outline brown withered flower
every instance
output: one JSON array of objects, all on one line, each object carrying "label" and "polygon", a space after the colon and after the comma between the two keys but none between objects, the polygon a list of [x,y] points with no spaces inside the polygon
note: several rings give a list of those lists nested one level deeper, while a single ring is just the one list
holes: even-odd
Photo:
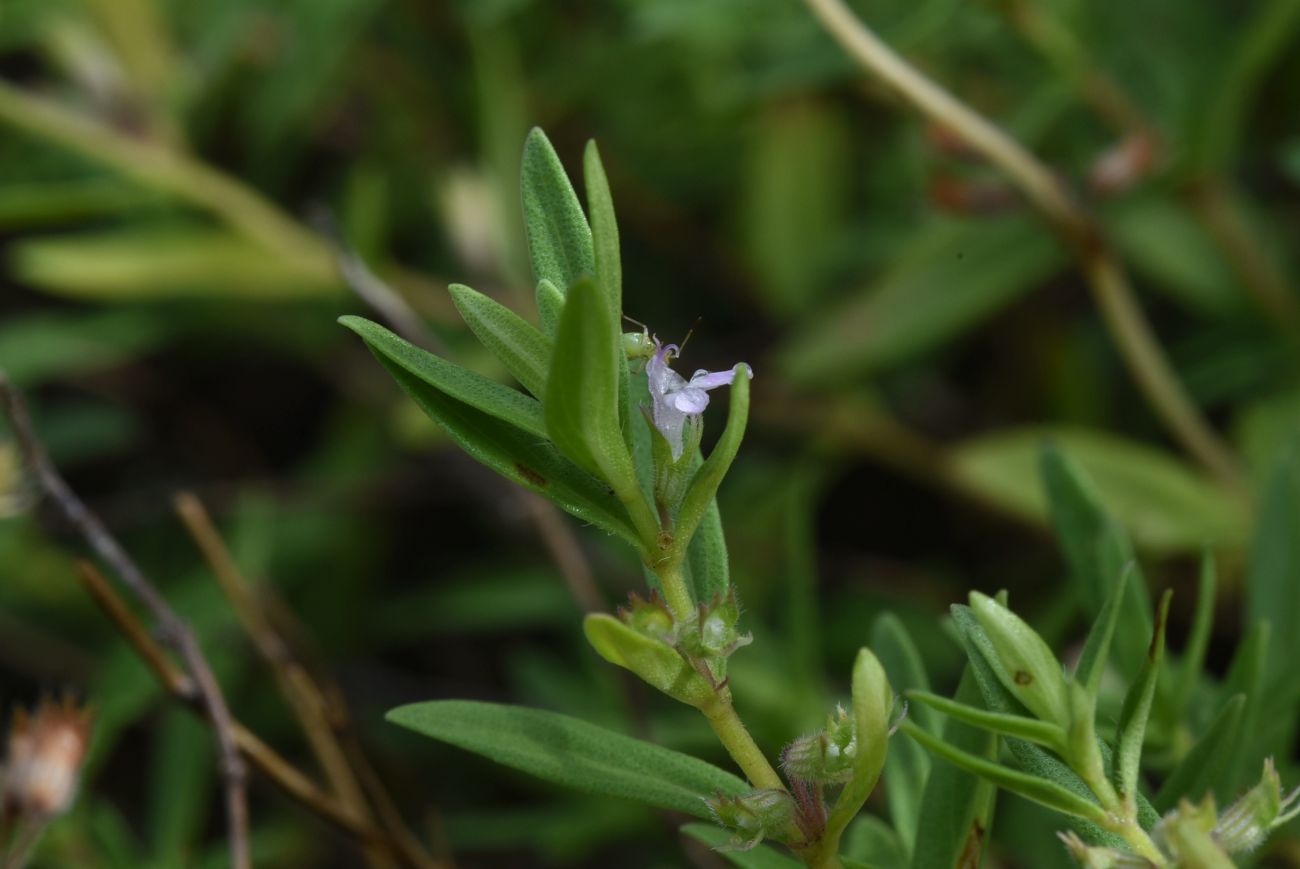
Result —
[{"label": "brown withered flower", "polygon": [[7,756],[0,777],[3,811],[6,817],[38,822],[45,822],[67,811],[75,798],[81,769],[88,747],[92,718],[89,708],[79,706],[69,697],[60,702],[43,699],[32,714],[21,708],[15,711],[9,735]]}]

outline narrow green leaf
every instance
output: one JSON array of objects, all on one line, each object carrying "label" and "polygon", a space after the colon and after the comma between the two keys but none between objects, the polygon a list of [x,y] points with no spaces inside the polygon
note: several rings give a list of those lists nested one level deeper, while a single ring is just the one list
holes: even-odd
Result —
[{"label": "narrow green leaf", "polygon": [[671,646],[637,631],[612,616],[602,613],[594,613],[586,616],[583,625],[584,632],[590,644],[606,661],[630,671],[661,692],[679,701],[699,708],[715,700],[714,690],[685,658]]},{"label": "narrow green leaf", "polygon": [[[916,869],[978,869],[985,839],[989,836],[997,789],[990,783],[948,764],[940,764],[931,769],[921,803],[918,829],[911,844],[912,853],[911,868]],[[945,743],[965,752],[989,761],[998,758],[998,735],[949,719],[935,735],[941,735]],[[966,666],[954,698],[969,705],[984,702],[970,666]],[[899,746],[911,740],[897,740]]]},{"label": "narrow green leaf", "polygon": [[[534,432],[507,423],[436,387],[372,345],[372,351],[407,394],[463,449],[475,459],[509,479],[545,497],[577,517],[638,545],[639,539],[623,507],[600,482],[562,456]],[[343,318],[351,329],[361,328],[365,322],[355,318]]]},{"label": "narrow green leaf", "polygon": [[595,141],[588,141],[584,155],[584,174],[594,254],[594,269],[596,282],[604,294],[616,328],[619,329],[622,312],[622,276],[618,230],[611,192]]},{"label": "narrow green leaf", "polygon": [[416,347],[377,323],[356,316],[344,316],[338,322],[360,336],[375,354],[389,361],[440,392],[483,413],[542,438],[547,437],[547,428],[543,418],[542,406],[535,400],[517,390],[491,380]]},{"label": "narrow green leaf", "polygon": [[1213,554],[1208,548],[1203,552],[1198,582],[1198,587],[1191,629],[1183,651],[1177,674],[1177,684],[1173,691],[1172,704],[1172,717],[1179,720],[1191,700],[1196,686],[1202,678],[1205,660],[1213,627],[1214,613],[1217,601],[1217,570]]},{"label": "narrow green leaf", "polygon": [[689,569],[691,586],[697,601],[706,601],[726,595],[730,587],[729,574],[729,556],[719,509],[715,498],[706,508],[687,549],[687,565]]},{"label": "narrow green leaf", "polygon": [[889,742],[890,716],[893,703],[893,694],[884,670],[876,656],[866,647],[858,652],[852,675],[852,709],[857,747],[852,778],[842,789],[834,804],[827,822],[825,835],[830,842],[836,842],[850,822],[856,816],[874,788],[883,768]]},{"label": "narrow green leaf", "polygon": [[[1270,657],[1276,655],[1273,650],[1271,621],[1261,620],[1252,625],[1235,652],[1221,687],[1222,697],[1244,694],[1248,700],[1242,714],[1242,733],[1256,735],[1268,701],[1265,688]],[[1228,791],[1220,797],[1226,797],[1255,780],[1266,749],[1253,739],[1242,739],[1233,746],[1232,759],[1223,783],[1219,785]]]},{"label": "narrow green leaf", "polygon": [[659,526],[643,491],[621,430],[619,380],[622,361],[620,335],[614,327],[604,298],[591,279],[582,279],[570,287],[553,350],[544,403],[546,427],[551,439],[562,452],[609,483],[629,513],[643,546],[650,545],[658,538]]},{"label": "narrow green leaf", "polygon": [[711,824],[691,823],[680,828],[682,833],[717,851],[719,856],[740,869],[799,869],[804,864],[780,853],[771,847],[760,844],[749,850],[726,850],[735,835],[731,832]]},{"label": "narrow green leaf", "polygon": [[743,780],[701,760],[553,712],[474,701],[442,700],[408,705],[391,710],[386,717],[389,721],[429,737],[461,748],[552,783],[599,795],[624,798],[706,819],[710,816],[704,800],[719,793],[734,797],[751,790]]},{"label": "narrow green leaf", "polygon": [[535,293],[535,299],[542,330],[546,337],[554,339],[562,313],[565,299],[563,293],[549,281],[544,279],[538,281]]},{"label": "narrow green leaf", "polygon": [[1009,608],[980,592],[972,591],[969,596],[971,610],[989,641],[1001,666],[995,671],[1008,692],[1042,719],[1066,726],[1069,718],[1069,706],[1062,667],[1051,649],[1037,632]]},{"label": "narrow green leaf", "polygon": [[[1126,592],[1118,611],[1114,652],[1121,672],[1130,679],[1136,676],[1145,658],[1147,639],[1151,636],[1152,622],[1146,582],[1136,562],[1132,546],[1127,535],[1102,506],[1102,501],[1092,481],[1075,462],[1052,442],[1042,448],[1040,462],[1043,481],[1050,504],[1052,521],[1068,565],[1076,593],[1086,614],[1093,619],[1099,615],[1130,564],[1133,572],[1125,581]],[[1153,477],[1140,485],[1156,488]]]},{"label": "narrow green leaf", "polygon": [[[1300,687],[1300,677],[1293,663],[1300,655],[1300,549],[1300,463],[1293,448],[1286,451],[1271,472],[1262,498],[1247,581],[1243,617],[1247,627],[1267,619],[1273,626],[1272,651],[1265,677],[1272,689],[1281,686],[1280,679]],[[1280,697],[1292,693],[1281,689],[1275,693]]]},{"label": "narrow green leaf", "polygon": [[730,392],[728,417],[725,429],[708,457],[695,473],[683,498],[674,530],[676,553],[681,557],[703,519],[715,502],[716,493],[737,453],[745,431],[748,417],[750,372],[747,365],[738,362]]},{"label": "narrow green leaf", "polygon": [[1167,778],[1153,801],[1155,809],[1162,814],[1174,808],[1182,798],[1198,803],[1214,786],[1231,758],[1238,739],[1247,699],[1244,694],[1235,694],[1224,702],[1211,725]]},{"label": "narrow green leaf", "polygon": [[955,701],[926,691],[910,691],[908,698],[967,724],[985,729],[1001,735],[1019,738],[1045,746],[1062,755],[1065,749],[1066,731],[1058,725],[1025,716],[995,712]]},{"label": "narrow green leaf", "polygon": [[[952,606],[951,611],[960,641],[967,654],[971,672],[988,709],[999,712],[1022,712],[1026,709],[1004,686],[1003,680],[996,672],[999,667],[993,645],[970,610],[963,606]],[[1037,745],[1015,738],[1006,738],[1005,743],[1017,768],[1023,772],[1053,781],[1083,799],[1091,801],[1094,797],[1088,787],[1077,774],[1058,758]],[[1125,845],[1119,837],[1084,819],[1072,819],[1070,825],[1089,842],[1123,849]],[[1145,800],[1139,800],[1139,820],[1146,818],[1148,805]],[[1103,743],[1100,748],[1104,759],[1109,750]]]},{"label": "narrow green leaf", "polygon": [[1164,653],[1165,632],[1172,592],[1167,590],[1161,599],[1156,623],[1144,666],[1125,699],[1117,728],[1115,774],[1115,781],[1122,800],[1135,800],[1140,762],[1148,720]]},{"label": "narrow green leaf", "polygon": [[526,141],[521,164],[521,189],[526,232],[530,256],[535,276],[539,281],[545,279],[563,292],[580,279],[594,275],[594,257],[591,231],[572,185],[552,145],[540,128],[532,128]]},{"label": "narrow green leaf", "polygon": [[[930,772],[929,756],[919,747],[909,740],[898,740],[890,747],[884,771],[885,793],[893,826],[897,830],[900,846],[905,856],[904,865],[910,860],[913,844],[916,839],[923,797]],[[914,691],[928,691],[929,683],[920,655],[902,622],[892,613],[886,612],[877,619],[871,631],[871,647],[879,657],[893,689],[907,696]],[[908,715],[921,726],[937,733],[938,717],[924,705],[910,705]]]},{"label": "narrow green leaf", "polygon": [[1094,621],[1075,669],[1074,679],[1085,687],[1095,708],[1097,695],[1108,658],[1111,643],[1123,602],[1126,598],[1128,585],[1134,568],[1131,563],[1121,570],[1118,583],[1111,592],[1102,610]]},{"label": "narrow green leaf", "polygon": [[505,366],[521,385],[536,397],[543,398],[551,351],[551,341],[534,327],[502,304],[464,285],[453,284],[448,288],[454,304],[473,333]]},{"label": "narrow green leaf", "polygon": [[[869,814],[864,814],[855,819],[847,829],[843,838],[840,853],[845,869],[849,869],[853,866],[906,867],[909,863],[909,857],[898,832],[879,818]],[[908,740],[899,740],[889,748],[892,753]]]},{"label": "narrow green leaf", "polygon": [[1086,819],[1094,823],[1104,823],[1106,815],[1099,805],[1050,780],[1015,770],[949,745],[913,723],[904,721],[901,730],[936,756],[972,774],[977,775],[1008,791],[1066,814]]}]

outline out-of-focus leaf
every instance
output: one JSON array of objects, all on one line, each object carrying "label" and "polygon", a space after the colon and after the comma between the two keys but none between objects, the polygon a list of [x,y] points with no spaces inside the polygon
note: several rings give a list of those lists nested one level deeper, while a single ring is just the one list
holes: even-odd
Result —
[{"label": "out-of-focus leaf", "polygon": [[142,228],[23,240],[10,246],[9,255],[15,275],[22,281],[59,295],[114,301],[171,298],[221,297],[268,301],[336,296],[341,286],[332,263],[325,258],[291,259],[235,234],[217,229],[193,228]]},{"label": "out-of-focus leaf", "polygon": [[[1256,735],[1270,699],[1266,694],[1266,679],[1270,660],[1276,656],[1272,652],[1274,632],[1270,620],[1265,619],[1252,624],[1234,653],[1220,690],[1225,699],[1241,694],[1246,697],[1246,704],[1242,712],[1241,733]],[[1223,780],[1215,783],[1217,797],[1224,800],[1234,794],[1236,790],[1257,778],[1260,764],[1269,749],[1257,739],[1242,739],[1231,745],[1231,760]]]},{"label": "out-of-focus leaf", "polygon": [[719,851],[719,856],[740,869],[798,869],[802,864],[792,858],[786,856],[768,846],[760,844],[749,850],[727,850],[726,848],[735,836],[730,831],[708,824],[693,823],[682,826],[681,832],[691,838]]},{"label": "out-of-focus leaf", "polygon": [[[895,830],[878,818],[870,815],[862,815],[848,827],[841,845],[841,856],[845,863],[845,869],[852,865],[876,867],[896,867],[902,869],[910,864],[900,836]],[[897,750],[903,740],[899,740],[889,748],[891,753]]]},{"label": "out-of-focus leaf", "polygon": [[1300,514],[1300,463],[1290,451],[1278,461],[1265,490],[1259,513],[1246,590],[1246,605],[1243,615],[1247,628],[1262,621],[1270,621],[1273,631],[1273,640],[1264,684],[1282,680],[1273,686],[1286,695],[1300,690],[1300,677],[1293,663],[1300,652]]},{"label": "out-of-focus leaf", "polygon": [[592,277],[595,273],[592,233],[574,189],[551,143],[539,128],[533,128],[526,141],[521,165],[523,208],[529,251],[536,279],[549,281],[563,293],[582,277]]},{"label": "out-of-focus leaf", "polygon": [[772,109],[760,120],[747,161],[743,218],[747,253],[767,308],[778,317],[809,308],[818,299],[818,279],[824,268],[828,240],[842,230],[850,189],[843,181],[850,173],[848,135],[840,113],[812,101]]},{"label": "out-of-focus leaf", "polygon": [[[1114,506],[1109,510],[1095,483],[1098,478],[1080,467],[1075,454],[1062,449],[1058,443],[1048,443],[1042,449],[1040,466],[1053,524],[1068,565],[1076,597],[1086,615],[1098,623],[1117,588],[1122,586],[1124,597],[1115,602],[1116,610],[1111,614],[1116,620],[1115,656],[1125,677],[1134,678],[1146,658],[1146,639],[1150,634],[1152,622],[1147,585],[1136,559],[1129,537],[1114,516]],[[1091,668],[1089,653],[1101,652],[1090,634],[1081,664]],[[1099,679],[1101,674],[1089,672],[1088,680]]]},{"label": "out-of-focus leaf", "polygon": [[159,864],[164,864],[193,849],[207,819],[215,771],[211,730],[189,710],[173,707],[164,712],[160,721],[161,732],[155,744],[149,791],[149,826],[152,851]]},{"label": "out-of-focus leaf", "polygon": [[548,338],[509,309],[494,300],[463,285],[453,284],[449,288],[454,304],[475,335],[502,363],[522,386],[538,398],[543,397],[550,358],[551,343]]},{"label": "out-of-focus leaf", "polygon": [[800,330],[781,351],[778,364],[788,377],[801,382],[844,382],[881,368],[905,362],[979,325],[1007,304],[1047,279],[1065,265],[1066,253],[1038,221],[1019,217],[960,221],[942,220],[918,236],[866,293],[856,293],[844,303],[834,305],[808,327]]},{"label": "out-of-focus leaf", "polygon": [[126,184],[115,178],[93,177],[66,181],[44,181],[22,184],[7,183],[0,186],[0,228],[30,229],[120,214],[157,204],[160,198],[150,191]]},{"label": "out-of-focus leaf", "polygon": [[1224,702],[1211,725],[1166,779],[1153,801],[1154,808],[1162,814],[1174,808],[1181,798],[1197,803],[1213,788],[1230,759],[1239,738],[1241,722],[1247,699],[1243,694],[1235,694]]},{"label": "out-of-focus leaf", "polygon": [[1165,197],[1146,196],[1126,199],[1107,216],[1107,226],[1116,245],[1136,270],[1151,281],[1154,287],[1172,296],[1199,313],[1212,316],[1241,310],[1249,297],[1209,234],[1191,215],[1187,206]]},{"label": "out-of-focus leaf", "polygon": [[[911,740],[895,740],[888,753],[884,773],[885,791],[892,823],[905,859],[897,865],[906,865],[910,860],[913,844],[916,840],[923,798],[931,768],[928,755]],[[870,645],[879,658],[888,675],[890,684],[898,694],[905,697],[913,690],[929,691],[929,682],[920,655],[902,622],[893,613],[885,613],[878,618],[872,628]],[[938,731],[939,720],[932,710],[920,704],[909,704],[908,716],[933,733]],[[865,860],[872,859],[870,854],[859,857]]]},{"label": "out-of-focus leaf", "polygon": [[95,312],[45,312],[10,318],[0,325],[0,366],[18,386],[31,386],[53,379],[103,370],[130,360],[153,349],[167,339],[169,330],[167,320],[152,311],[136,309],[117,309]]},{"label": "out-of-focus leaf", "polygon": [[[383,338],[384,329],[360,318],[346,317],[343,323],[366,337],[377,335],[382,344],[371,346],[378,358],[409,396],[453,438],[463,450],[501,475],[545,497],[572,514],[636,545],[639,541],[622,506],[603,484],[562,456],[531,427],[527,429],[508,423],[439,388],[417,373],[427,368],[431,355],[412,347],[406,352],[397,337]],[[493,396],[502,397],[496,390],[515,391],[480,377]],[[466,369],[457,370],[464,383],[478,383]],[[534,401],[521,393],[513,393],[524,403]],[[507,406],[501,401],[496,409]],[[440,360],[440,365],[454,367]]]},{"label": "out-of-focus leaf", "polygon": [[578,610],[559,576],[548,570],[476,572],[466,577],[451,577],[434,582],[424,582],[411,592],[391,594],[379,602],[368,621],[377,641],[396,644],[436,634],[466,634],[520,631],[545,627],[556,628],[572,624],[578,616]]},{"label": "out-of-focus leaf", "polygon": [[[911,844],[913,869],[954,869],[979,866],[985,841],[989,835],[996,789],[993,785],[950,764],[937,764],[931,769],[921,801],[916,835]],[[999,738],[995,734],[949,719],[937,733],[946,743],[961,751],[991,761],[997,759]],[[980,690],[968,665],[954,697],[956,701],[972,705],[983,703]]]},{"label": "out-of-focus leaf", "polygon": [[431,738],[448,743],[556,784],[595,794],[624,798],[706,819],[710,816],[704,800],[719,793],[734,797],[750,790],[747,784],[736,776],[692,757],[616,733],[570,717],[546,711],[479,702],[447,700],[413,704],[389,711],[388,720]]},{"label": "out-of-focus leaf", "polygon": [[982,436],[959,445],[953,450],[953,473],[962,486],[1008,510],[1042,522],[1048,515],[1047,500],[1039,481],[1038,462],[1043,444],[1051,441],[1072,458],[1091,480],[1100,506],[1124,527],[1138,545],[1158,553],[1197,551],[1209,541],[1227,549],[1243,546],[1248,530],[1247,509],[1234,494],[1162,451],[1103,433],[1076,429],[1030,428]]}]

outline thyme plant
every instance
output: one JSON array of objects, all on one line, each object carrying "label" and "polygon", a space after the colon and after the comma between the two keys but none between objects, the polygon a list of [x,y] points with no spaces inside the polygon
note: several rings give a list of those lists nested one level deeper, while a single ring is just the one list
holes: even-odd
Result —
[{"label": "thyme plant", "polygon": [[[645,569],[647,588],[614,614],[592,613],[583,626],[593,650],[674,700],[698,709],[745,778],[695,758],[555,713],[486,703],[442,700],[395,708],[391,721],[548,780],[595,793],[627,798],[708,821],[683,828],[742,867],[970,867],[979,866],[999,789],[1060,812],[1064,847],[1081,866],[1204,869],[1236,865],[1300,811],[1296,792],[1283,796],[1279,774],[1249,738],[1265,707],[1261,639],[1249,640],[1221,685],[1202,673],[1213,612],[1215,565],[1206,555],[1192,634],[1176,664],[1165,650],[1170,594],[1165,592],[1154,615],[1127,537],[1102,511],[1082,474],[1056,450],[1044,451],[1043,473],[1058,532],[1094,620],[1082,649],[1069,667],[1005,599],[972,592],[968,604],[953,607],[951,626],[969,661],[953,699],[931,692],[916,650],[899,620],[882,616],[852,667],[850,702],[829,712],[824,729],[793,738],[775,757],[758,745],[736,711],[727,674],[728,658],[753,640],[743,629],[740,595],[732,584],[716,495],[744,438],[752,372],[747,364],[686,377],[674,369],[682,348],[662,342],[648,328],[625,333],[618,233],[610,190],[594,142],[583,160],[585,211],[548,139],[535,129],[524,146],[522,193],[539,326],[467,286],[451,286],[452,301],[476,337],[497,356],[523,390],[507,386],[417,348],[378,324],[356,317],[343,317],[410,397],[474,459],[632,547]],[[708,456],[700,450],[709,392],[730,386],[726,425]],[[884,772],[890,822],[860,814]],[[1244,770],[1254,766],[1257,783],[1241,792]],[[910,718],[896,690],[912,702]],[[898,721],[906,738],[890,738]]]}]

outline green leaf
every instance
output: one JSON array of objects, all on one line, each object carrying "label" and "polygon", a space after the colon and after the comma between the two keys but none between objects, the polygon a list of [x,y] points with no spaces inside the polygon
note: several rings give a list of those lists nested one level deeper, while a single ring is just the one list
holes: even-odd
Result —
[{"label": "green leaf", "polygon": [[[1042,474],[1051,510],[1052,520],[1068,565],[1078,599],[1089,617],[1097,619],[1119,586],[1125,590],[1116,612],[1118,640],[1115,644],[1116,657],[1125,676],[1132,679],[1141,668],[1146,655],[1146,640],[1150,637],[1152,623],[1146,583],[1137,565],[1129,538],[1102,505],[1103,501],[1090,476],[1054,443],[1043,446],[1041,457]],[[1100,678],[1100,673],[1090,674],[1091,678]]]},{"label": "green leaf", "polygon": [[[983,844],[989,835],[996,790],[990,783],[948,764],[940,764],[931,769],[921,802],[918,830],[912,843],[911,869],[954,869],[979,866]],[[939,734],[947,745],[991,762],[997,758],[999,738],[995,734],[949,719]],[[984,702],[969,665],[961,677],[954,700],[971,705]]]},{"label": "green leaf", "polygon": [[400,368],[438,391],[483,413],[541,438],[548,437],[541,404],[525,394],[441,358],[413,345],[377,323],[355,316],[344,316],[338,322],[359,335],[376,355]]},{"label": "green leaf", "polygon": [[1064,727],[1068,725],[1070,709],[1062,667],[1051,649],[1038,633],[1010,609],[988,596],[972,590],[969,596],[970,608],[996,654],[995,672],[1006,690],[1041,719]]},{"label": "green leaf", "polygon": [[590,277],[595,274],[592,234],[574,189],[551,143],[540,128],[532,128],[526,141],[521,164],[521,189],[527,241],[535,277],[539,280],[547,280],[563,292],[584,277]]},{"label": "green leaf", "polygon": [[1197,594],[1191,629],[1184,647],[1177,674],[1177,684],[1172,693],[1171,704],[1172,716],[1176,719],[1180,718],[1190,702],[1196,686],[1201,680],[1212,631],[1217,598],[1217,570],[1212,552],[1207,548],[1203,554],[1199,573]]},{"label": "green leaf", "polygon": [[538,282],[536,289],[535,298],[543,333],[549,338],[554,338],[563,311],[565,299],[563,293],[551,282],[543,279]]},{"label": "green leaf", "polygon": [[[861,815],[849,826],[844,835],[840,855],[846,869],[854,866],[906,867],[909,861],[899,834],[881,819],[870,815]],[[906,740],[899,740],[890,750],[895,751]]]},{"label": "green leaf", "polygon": [[1062,755],[1066,748],[1066,732],[1061,726],[1025,716],[995,712],[959,702],[925,691],[910,691],[908,698],[967,724],[978,727],[1001,735],[1019,738],[1045,746]]},{"label": "green leaf", "polygon": [[735,836],[732,832],[710,824],[692,823],[681,827],[681,832],[717,851],[719,857],[742,869],[799,869],[803,864],[780,853],[767,845],[760,844],[749,850],[726,850]]},{"label": "green leaf", "polygon": [[268,301],[336,297],[343,287],[329,258],[288,257],[231,231],[201,227],[155,227],[145,226],[22,240],[11,244],[8,252],[16,279],[56,294],[101,301],[128,301],[195,297]]},{"label": "green leaf", "polygon": [[444,700],[407,705],[391,710],[386,717],[389,721],[439,741],[445,742],[544,780],[592,794],[624,798],[705,819],[710,816],[704,800],[718,793],[736,797],[751,788],[742,780],[701,760],[553,712],[474,701]]},{"label": "green leaf", "polygon": [[584,632],[590,644],[606,661],[630,671],[661,692],[681,702],[700,708],[716,699],[714,689],[692,665],[672,646],[637,631],[610,615],[599,613],[587,615],[583,623]]},{"label": "green leaf", "polygon": [[729,555],[718,504],[715,498],[706,508],[687,549],[687,565],[689,569],[691,587],[697,601],[707,601],[719,597],[725,597],[730,587],[729,574]]},{"label": "green leaf", "polygon": [[[577,517],[637,545],[639,539],[622,506],[601,483],[563,457],[533,431],[510,424],[439,388],[392,358],[378,346],[371,345],[375,355],[403,389],[457,444],[474,458],[503,476],[545,497]],[[344,317],[341,322],[355,331],[370,334],[383,329],[358,318]],[[408,361],[418,369],[427,359],[412,353]],[[382,340],[382,346],[390,350],[401,346]],[[515,393],[525,401],[533,401],[519,393]],[[497,389],[508,389],[495,383]]]},{"label": "green leaf", "polygon": [[856,816],[874,788],[883,768],[888,747],[893,694],[884,670],[876,656],[866,647],[858,652],[852,675],[852,710],[857,747],[852,778],[842,789],[834,804],[827,822],[825,835],[830,842],[836,842],[848,824]]},{"label": "green leaf", "polygon": [[[905,857],[910,859],[913,843],[916,839],[923,796],[930,771],[929,757],[920,747],[907,740],[897,740],[890,748],[886,760],[884,775],[886,796],[892,821]],[[902,622],[892,613],[886,612],[877,619],[871,631],[871,646],[879,657],[893,689],[907,696],[914,691],[928,691],[929,683],[920,655]],[[938,729],[938,718],[925,706],[911,706],[908,713],[918,724],[934,732]]]},{"label": "green leaf", "polygon": [[1220,774],[1226,769],[1238,740],[1247,698],[1242,694],[1234,694],[1224,702],[1211,725],[1170,774],[1152,802],[1156,810],[1163,814],[1174,808],[1182,798],[1198,803],[1219,781]]},{"label": "green leaf", "polygon": [[735,366],[735,375],[731,388],[727,421],[725,429],[708,457],[693,475],[676,518],[674,544],[676,557],[680,558],[706,515],[715,504],[716,493],[738,451],[746,429],[749,405],[750,370],[743,362]]},{"label": "green leaf", "polygon": [[[1280,680],[1300,688],[1300,678],[1293,663],[1300,654],[1300,547],[1300,467],[1293,450],[1288,450],[1275,466],[1265,489],[1257,523],[1257,529],[1246,587],[1244,617],[1247,626],[1266,620],[1273,625],[1272,650],[1265,677],[1270,683]],[[1280,696],[1289,693],[1282,689]]]},{"label": "green leaf", "polygon": [[852,293],[844,304],[830,307],[808,327],[801,329],[781,351],[778,365],[789,378],[801,382],[846,382],[869,372],[908,361],[981,324],[1006,305],[1059,271],[1068,259],[1062,247],[1038,221],[1022,217],[939,220],[918,235],[868,291]]},{"label": "green leaf", "polygon": [[1003,789],[1068,815],[1079,817],[1098,824],[1106,821],[1106,814],[1100,806],[1051,780],[1012,769],[950,745],[910,722],[904,721],[901,728],[904,733],[928,749],[932,754],[970,773],[981,777]]},{"label": "green leaf", "polygon": [[1164,654],[1165,632],[1172,592],[1166,591],[1159,606],[1154,632],[1144,666],[1126,696],[1117,727],[1115,774],[1115,780],[1121,799],[1136,801],[1139,767],[1147,725]]},{"label": "green leaf", "polygon": [[[1233,656],[1221,687],[1221,696],[1226,698],[1238,694],[1245,694],[1247,702],[1242,714],[1242,734],[1257,734],[1268,699],[1265,694],[1266,678],[1269,660],[1273,653],[1271,621],[1261,620],[1251,626]],[[1253,740],[1245,739],[1237,742],[1233,747],[1231,762],[1223,783],[1216,786],[1228,790],[1218,796],[1226,798],[1256,778],[1266,750]]]},{"label": "green leaf", "polygon": [[1110,593],[1104,607],[1094,621],[1075,669],[1074,679],[1085,687],[1094,709],[1101,681],[1107,662],[1111,643],[1123,604],[1126,598],[1130,579],[1135,566],[1131,563],[1120,571],[1118,583]]},{"label": "green leaf", "polygon": [[584,154],[584,175],[590,219],[594,258],[594,272],[597,284],[605,296],[616,330],[621,332],[620,325],[623,305],[622,298],[622,274],[618,230],[611,192],[595,141],[589,141]]},{"label": "green leaf", "polygon": [[538,398],[543,398],[551,352],[551,341],[534,327],[509,309],[492,299],[464,285],[453,284],[448,288],[454,304],[473,333],[503,364],[522,386]]},{"label": "green leaf", "polygon": [[[1142,549],[1159,554],[1199,552],[1208,540],[1228,549],[1243,547],[1249,526],[1248,511],[1237,495],[1162,450],[1095,431],[1068,428],[1024,428],[978,437],[958,445],[952,452],[954,480],[973,494],[1032,521],[1060,523],[1050,511],[1038,463],[1045,442],[1071,458],[1090,480],[1088,495],[1104,513],[1112,515]],[[1098,612],[1118,574],[1113,572],[1097,591],[1089,612]],[[1145,628],[1138,636],[1150,636]],[[1149,613],[1149,601],[1142,606]]]},{"label": "green leaf", "polygon": [[553,350],[544,403],[546,429],[559,450],[609,483],[627,508],[643,542],[656,540],[659,528],[640,484],[620,426],[619,376],[622,363],[620,333],[615,329],[604,297],[589,278],[570,286]]}]

